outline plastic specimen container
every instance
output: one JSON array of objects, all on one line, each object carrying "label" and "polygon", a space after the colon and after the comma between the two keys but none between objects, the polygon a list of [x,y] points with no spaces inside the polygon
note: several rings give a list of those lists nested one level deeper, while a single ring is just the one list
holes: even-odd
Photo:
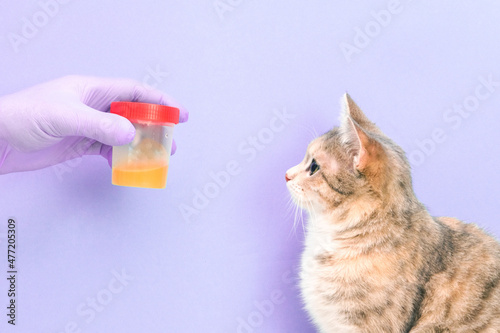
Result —
[{"label": "plastic specimen container", "polygon": [[132,142],[125,145],[113,147],[112,156],[112,185],[148,188],[165,188],[173,138],[174,125],[179,123],[179,109],[162,105],[133,102],[112,102],[110,112],[124,117],[131,121],[137,131]]}]

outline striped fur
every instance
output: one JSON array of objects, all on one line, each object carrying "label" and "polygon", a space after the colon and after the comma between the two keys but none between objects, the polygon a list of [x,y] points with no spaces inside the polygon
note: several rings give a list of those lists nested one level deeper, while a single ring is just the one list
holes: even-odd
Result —
[{"label": "striped fur", "polygon": [[[430,216],[423,205],[418,201],[413,191],[409,164],[402,149],[380,131],[363,113],[347,94],[343,98],[342,124],[310,143],[304,161],[287,171],[288,187],[295,202],[308,211],[309,217],[301,270],[301,288],[305,307],[320,333],[360,332],[374,333],[381,332],[454,332],[500,332],[500,243],[476,226],[451,218],[435,218]],[[310,167],[312,159],[321,167],[313,174]]]}]

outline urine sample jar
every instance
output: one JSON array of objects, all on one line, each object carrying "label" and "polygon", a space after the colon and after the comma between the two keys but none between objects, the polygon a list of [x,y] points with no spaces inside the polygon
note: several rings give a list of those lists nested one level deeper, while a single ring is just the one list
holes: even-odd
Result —
[{"label": "urine sample jar", "polygon": [[174,125],[179,123],[179,109],[163,105],[133,102],[112,102],[110,112],[125,117],[134,125],[136,132],[135,136],[131,143],[125,145],[113,147],[112,156],[112,185],[148,188],[165,188],[173,138]]}]

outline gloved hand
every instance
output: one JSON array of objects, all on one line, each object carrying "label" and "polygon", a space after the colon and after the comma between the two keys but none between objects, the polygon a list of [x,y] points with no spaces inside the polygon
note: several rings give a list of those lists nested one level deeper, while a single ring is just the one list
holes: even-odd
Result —
[{"label": "gloved hand", "polygon": [[[69,76],[35,86],[20,92],[0,97],[0,174],[40,169],[85,155],[103,155],[111,164],[111,146],[127,144],[133,139],[135,132],[133,125],[125,118],[108,112],[112,101],[130,101],[159,104],[173,106],[180,109],[180,123],[188,120],[188,112],[164,93],[145,86],[139,82],[127,79],[110,79],[76,76]],[[172,147],[172,154],[176,151],[175,141]]]}]

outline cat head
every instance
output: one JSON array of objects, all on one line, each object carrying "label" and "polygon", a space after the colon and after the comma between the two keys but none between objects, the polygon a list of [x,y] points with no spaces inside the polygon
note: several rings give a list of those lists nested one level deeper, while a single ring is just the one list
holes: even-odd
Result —
[{"label": "cat head", "polygon": [[400,204],[409,197],[413,195],[409,164],[402,149],[390,139],[372,122],[365,115],[348,94],[344,94],[341,102],[342,106],[341,125],[312,141],[308,146],[305,157],[301,163],[289,169],[286,173],[287,186],[296,204],[310,213],[328,213],[342,211],[355,210],[359,214],[369,214],[382,205]]}]

